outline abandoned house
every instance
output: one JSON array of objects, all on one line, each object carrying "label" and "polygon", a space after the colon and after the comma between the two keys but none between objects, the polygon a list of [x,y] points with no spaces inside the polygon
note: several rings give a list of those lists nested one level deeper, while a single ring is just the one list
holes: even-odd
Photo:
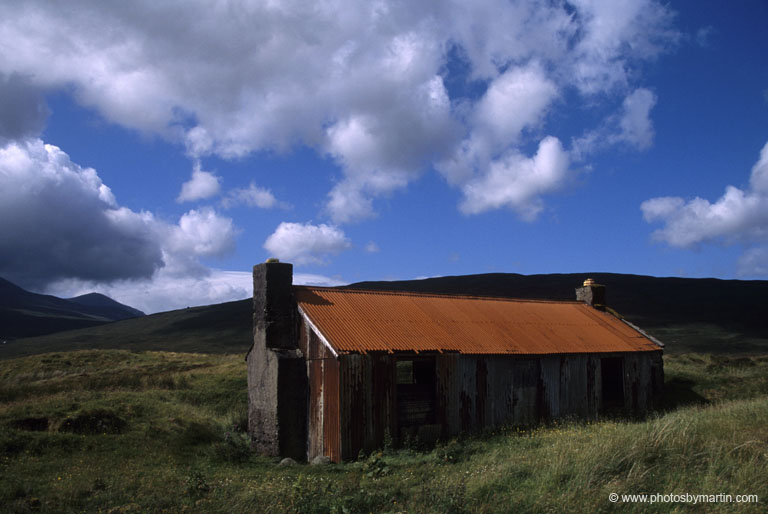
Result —
[{"label": "abandoned house", "polygon": [[387,436],[396,442],[407,437],[432,439],[499,425],[526,425],[564,417],[594,418],[611,410],[630,415],[643,415],[658,401],[663,385],[662,344],[604,309],[605,287],[587,281],[576,292],[578,301],[548,301],[292,286],[292,264],[269,262],[254,266],[254,343],[248,354],[249,431],[258,452],[304,460],[324,455],[336,462],[355,458],[361,449],[368,451],[382,446]]}]

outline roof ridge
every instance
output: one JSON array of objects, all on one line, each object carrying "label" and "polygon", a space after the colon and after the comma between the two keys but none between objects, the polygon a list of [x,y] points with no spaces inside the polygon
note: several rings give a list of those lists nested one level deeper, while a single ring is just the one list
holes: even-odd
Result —
[{"label": "roof ridge", "polygon": [[522,298],[499,296],[460,294],[410,291],[364,289],[306,285],[295,285],[292,287],[310,290],[332,291],[343,293],[386,295],[389,296],[407,296],[427,298],[440,298],[501,301],[543,303],[568,304],[583,304],[583,302],[572,300],[540,299]]}]

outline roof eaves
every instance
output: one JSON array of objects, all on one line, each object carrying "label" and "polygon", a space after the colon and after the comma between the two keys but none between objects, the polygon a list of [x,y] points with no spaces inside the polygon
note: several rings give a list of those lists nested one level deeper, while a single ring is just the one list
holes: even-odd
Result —
[{"label": "roof eaves", "polygon": [[630,322],[625,319],[621,318],[621,321],[629,326],[657,345],[661,348],[665,348],[665,344],[653,336],[643,330],[637,326]]}]

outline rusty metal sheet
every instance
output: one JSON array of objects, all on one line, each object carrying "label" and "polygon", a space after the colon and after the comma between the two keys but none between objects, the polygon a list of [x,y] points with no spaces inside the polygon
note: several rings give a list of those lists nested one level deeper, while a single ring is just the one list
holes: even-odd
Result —
[{"label": "rusty metal sheet", "polygon": [[349,460],[355,458],[360,449],[364,448],[366,427],[368,423],[366,415],[369,405],[366,394],[370,388],[366,380],[370,366],[369,360],[361,355],[343,356],[339,359],[340,367],[341,394],[342,458]]},{"label": "rusty metal sheet", "polygon": [[308,460],[324,454],[323,444],[324,440],[324,427],[323,423],[324,419],[323,390],[323,360],[313,360],[308,363],[309,377],[309,407]]},{"label": "rusty metal sheet", "polygon": [[374,354],[344,354],[339,357],[340,369],[341,451],[343,460],[355,459],[361,450],[370,451],[383,445],[387,437],[395,438],[397,427],[395,377],[395,366],[396,360],[392,355]]},{"label": "rusty metal sheet", "polygon": [[335,359],[323,359],[323,384],[322,391],[323,413],[323,442],[324,454],[330,457],[333,462],[340,462],[342,459],[340,413],[339,368],[339,361]]},{"label": "rusty metal sheet", "polygon": [[462,296],[295,286],[295,293],[298,304],[337,353],[402,352],[455,352],[465,354],[527,354],[532,355],[654,351],[660,350],[659,346],[644,335],[608,313],[599,311],[581,302],[524,300]]}]

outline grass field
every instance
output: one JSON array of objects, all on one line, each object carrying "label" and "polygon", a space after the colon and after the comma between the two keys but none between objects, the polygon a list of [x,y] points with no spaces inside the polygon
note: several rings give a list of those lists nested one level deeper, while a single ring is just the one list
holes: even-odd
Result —
[{"label": "grass field", "polygon": [[[667,411],[641,422],[613,420],[556,424],[526,430],[510,428],[445,442],[433,449],[389,449],[340,465],[279,467],[276,460],[250,454],[245,433],[246,382],[243,355],[88,350],[45,354],[1,361],[0,373],[0,512],[511,512],[654,511],[765,512],[768,484],[768,356],[690,354],[666,355]],[[611,493],[757,494],[762,503],[658,504],[612,504],[607,497]]]}]

